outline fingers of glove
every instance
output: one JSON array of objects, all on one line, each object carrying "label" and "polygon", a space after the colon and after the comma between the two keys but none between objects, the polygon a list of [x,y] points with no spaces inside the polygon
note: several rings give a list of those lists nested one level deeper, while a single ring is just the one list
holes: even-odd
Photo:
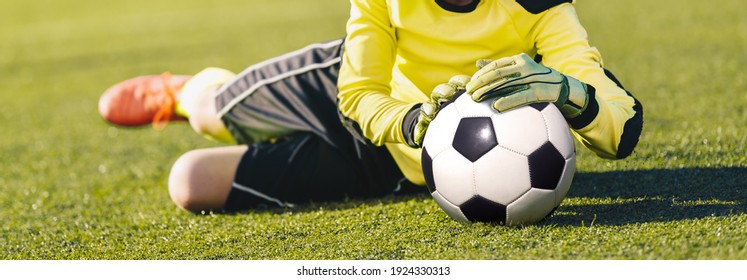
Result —
[{"label": "fingers of glove", "polygon": [[480,102],[487,99],[503,96],[513,93],[513,92],[522,90],[527,88],[530,86],[527,84],[518,85],[510,86],[505,86],[505,80],[501,80],[499,81],[495,81],[475,90],[471,95],[473,101]]},{"label": "fingers of glove", "polygon": [[508,88],[511,92],[496,99],[493,103],[493,108],[499,112],[503,112],[523,106],[536,103],[545,102],[557,102],[562,85],[552,84],[542,84],[534,83],[536,84],[517,86]]},{"label": "fingers of glove", "polygon": [[[492,92],[499,92],[506,93],[502,88],[514,87],[520,85],[530,85],[534,86],[536,84],[540,87],[557,87],[561,84],[567,83],[565,76],[554,70],[543,66],[539,66],[544,68],[542,68],[540,73],[536,72],[530,75],[520,76],[523,74],[517,73],[513,73],[512,75],[508,75],[503,79],[495,80],[479,88],[473,90],[470,94],[475,101],[483,100],[489,97],[495,97],[500,95]],[[490,96],[482,96],[488,94]]]},{"label": "fingers of glove", "polygon": [[493,88],[498,89],[510,87],[514,87],[520,85],[529,85],[534,86],[535,84],[539,87],[558,87],[562,84],[568,84],[565,76],[556,71],[549,68],[545,68],[541,70],[545,72],[535,72],[529,75],[525,75],[517,73],[513,74],[516,76],[511,76],[508,80],[498,84],[492,86]]},{"label": "fingers of glove", "polygon": [[430,123],[435,117],[437,113],[438,109],[437,105],[431,102],[426,102],[421,105],[420,109],[420,113],[417,118],[413,133],[413,142],[418,146],[422,146],[423,140],[427,129]]},{"label": "fingers of glove", "polygon": [[[474,73],[469,81],[466,86],[467,92],[471,92],[476,89],[480,87],[484,86],[493,81],[500,78],[507,73],[506,71],[510,66],[515,65],[515,61],[510,57],[505,57],[491,62],[481,67],[478,71]],[[478,66],[480,65],[480,61],[486,61],[484,60],[478,61]]]},{"label": "fingers of glove", "polygon": [[[487,66],[478,71],[471,79],[466,88],[467,93],[470,94],[477,91],[482,88],[497,87],[501,87],[508,83],[515,81],[523,80],[527,76],[531,76],[523,74],[526,70],[522,69],[523,65],[515,64],[511,64],[509,65],[504,65],[499,68]],[[488,71],[482,71],[486,69],[492,69]]]},{"label": "fingers of glove", "polygon": [[517,63],[514,57],[505,57],[495,60],[480,59],[476,63],[478,70],[474,73],[472,77],[480,76],[484,73],[492,71],[498,69],[509,67]]},{"label": "fingers of glove", "polygon": [[441,104],[450,100],[451,100],[457,91],[456,86],[449,84],[438,84],[433,90],[431,94],[431,99],[437,104]]},{"label": "fingers of glove", "polygon": [[523,53],[513,56],[513,59],[518,63],[516,64],[533,65],[538,65],[538,63],[536,62],[530,57],[525,53]]},{"label": "fingers of glove", "polygon": [[465,89],[467,83],[471,80],[471,76],[467,75],[456,75],[452,77],[449,79],[448,84],[454,85],[457,89],[458,90]]},{"label": "fingers of glove", "polygon": [[495,98],[499,98],[511,95],[517,92],[528,90],[530,87],[530,85],[525,84],[519,85],[509,87],[491,88],[486,88],[484,92],[481,93],[481,99],[474,101],[480,102],[484,100]]},{"label": "fingers of glove", "polygon": [[[538,67],[545,68],[537,63],[525,53],[520,54],[491,61],[486,59],[481,59],[476,62],[477,67],[479,70],[473,75],[473,79],[486,73],[496,70],[500,70],[506,73],[520,72],[522,75],[527,74],[523,72],[534,72],[532,70]],[[515,71],[510,69],[518,69]]]},{"label": "fingers of glove", "polygon": [[555,83],[565,82],[566,80],[564,75],[553,69],[540,64],[536,62],[526,54],[517,55],[517,70],[520,74],[522,83],[542,82]]},{"label": "fingers of glove", "polygon": [[430,123],[435,117],[439,109],[437,104],[430,102],[426,102],[421,105],[420,110],[420,114],[418,118],[418,125],[422,122]]},{"label": "fingers of glove", "polygon": [[481,76],[471,78],[473,79],[467,84],[466,88],[467,94],[473,95],[473,99],[475,99],[474,95],[476,92],[489,90],[492,88],[502,87],[505,84],[515,80],[520,77],[520,73],[516,72],[511,73],[503,72],[500,70],[496,70],[489,72],[485,73]]},{"label": "fingers of glove", "polygon": [[418,121],[414,129],[413,138],[413,142],[418,146],[422,147],[423,142],[429,123],[430,122],[424,122]]},{"label": "fingers of glove", "polygon": [[476,61],[476,67],[478,70],[482,68],[492,62],[494,60],[488,59],[480,59]]},{"label": "fingers of glove", "polygon": [[473,75],[471,84],[468,84],[468,90],[477,88],[480,84],[484,84],[488,81],[504,78],[519,78],[523,79],[538,74],[548,74],[552,72],[552,69],[539,64],[529,57],[528,55],[521,53],[521,54],[497,60],[485,65]]}]

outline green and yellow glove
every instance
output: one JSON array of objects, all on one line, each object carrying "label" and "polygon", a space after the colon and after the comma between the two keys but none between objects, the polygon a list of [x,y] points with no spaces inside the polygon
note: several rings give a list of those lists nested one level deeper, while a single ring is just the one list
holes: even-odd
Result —
[{"label": "green and yellow glove", "polygon": [[[436,116],[443,104],[453,99],[459,91],[464,90],[471,77],[467,75],[455,75],[446,83],[440,84],[435,87],[430,95],[430,99],[419,106],[412,109],[410,115],[414,116],[405,119],[405,124],[403,130],[409,146],[417,148],[422,146],[426,131],[430,123]],[[417,112],[417,116],[413,115]]]},{"label": "green and yellow glove", "polygon": [[466,93],[471,95],[472,99],[478,102],[488,99],[497,98],[493,102],[492,107],[499,112],[503,112],[530,104],[544,102],[552,102],[558,107],[566,119],[571,119],[580,115],[586,108],[589,102],[589,85],[581,82],[574,78],[564,75],[557,71],[537,63],[527,55],[522,53],[511,57],[507,57],[492,61],[488,60],[481,60],[477,62],[478,71],[472,76],[466,87]]}]

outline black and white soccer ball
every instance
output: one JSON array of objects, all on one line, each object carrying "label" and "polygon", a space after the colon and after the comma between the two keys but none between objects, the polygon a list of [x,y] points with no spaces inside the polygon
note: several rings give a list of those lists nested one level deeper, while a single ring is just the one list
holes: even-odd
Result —
[{"label": "black and white soccer ball", "polygon": [[468,94],[462,94],[443,107],[429,126],[424,139],[422,154],[422,167],[430,193],[441,208],[454,220],[468,222],[495,222],[507,225],[515,225],[535,223],[545,218],[557,208],[569,190],[575,171],[575,146],[568,125],[557,107],[549,103],[532,104],[503,113],[499,113],[491,108],[489,101],[474,102]]}]

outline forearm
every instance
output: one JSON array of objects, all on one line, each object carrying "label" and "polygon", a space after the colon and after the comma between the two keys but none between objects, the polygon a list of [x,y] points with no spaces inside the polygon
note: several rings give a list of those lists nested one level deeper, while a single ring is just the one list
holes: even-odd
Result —
[{"label": "forearm", "polygon": [[341,92],[339,96],[339,107],[343,115],[356,122],[360,128],[363,136],[370,140],[374,145],[382,145],[386,143],[405,143],[406,141],[402,132],[402,124],[407,114],[415,104],[411,104],[391,98],[389,95],[381,92],[368,92],[354,89]]},{"label": "forearm", "polygon": [[396,49],[394,30],[389,21],[386,5],[382,0],[351,0],[351,16],[347,24],[347,36],[338,83],[339,92],[338,99],[340,111],[346,117],[357,123],[365,137],[377,146],[386,143],[405,143],[401,126],[402,122],[410,108],[414,105],[391,97],[392,89],[390,84],[392,79],[392,70]]},{"label": "forearm", "polygon": [[607,72],[610,80],[615,81],[617,85],[614,90],[599,90],[592,88],[589,105],[584,113],[577,119],[569,119],[569,124],[574,131],[574,134],[583,145],[600,157],[614,159],[621,159],[630,155],[637,144],[642,131],[643,117],[643,108],[639,101],[626,91],[622,87],[612,75]]},{"label": "forearm", "polygon": [[543,55],[543,64],[589,85],[589,97],[587,107],[580,116],[569,119],[568,122],[578,140],[586,147],[599,156],[605,158],[623,158],[629,155],[637,143],[642,127],[642,107],[638,101],[624,89],[620,83],[608,72],[603,69],[601,55],[597,49],[590,46],[585,29],[580,25],[571,4],[549,10],[542,18],[531,36],[537,43],[538,53]]}]

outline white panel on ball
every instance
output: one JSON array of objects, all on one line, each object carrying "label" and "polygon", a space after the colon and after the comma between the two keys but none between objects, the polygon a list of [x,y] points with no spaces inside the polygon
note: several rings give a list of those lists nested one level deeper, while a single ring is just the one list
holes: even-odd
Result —
[{"label": "white panel on ball", "polygon": [[532,188],[528,192],[506,207],[507,219],[506,224],[512,225],[517,224],[525,224],[538,222],[547,216],[555,207],[555,191]]},{"label": "white panel on ball", "polygon": [[507,205],[528,191],[531,187],[527,157],[509,151],[500,147],[496,147],[474,163],[475,167],[474,172],[476,191],[479,195],[500,204]]},{"label": "white panel on ball", "polygon": [[470,95],[463,94],[455,100],[454,104],[460,116],[464,118],[469,117],[489,117],[493,115],[494,111],[490,106],[488,102],[483,102],[479,103],[472,100]]},{"label": "white panel on ball", "polygon": [[437,191],[436,191],[431,194],[434,199],[444,212],[446,212],[448,216],[457,221],[462,222],[468,222],[468,220],[461,211],[458,207],[451,203],[447,200]]},{"label": "white panel on ball", "polygon": [[528,155],[534,151],[548,140],[545,122],[541,113],[532,107],[526,106],[503,113],[493,115],[492,117],[499,145],[524,155]]},{"label": "white panel on ball", "polygon": [[[475,195],[474,188],[473,164],[462,155],[453,149],[447,149],[433,159],[433,174],[436,190],[440,192],[448,201],[455,205],[460,205]],[[442,189],[438,186],[444,186]]]},{"label": "white panel on ball", "polygon": [[575,155],[568,159],[567,159],[564,171],[562,174],[558,184],[555,190],[556,199],[555,204],[556,206],[560,205],[560,204],[565,197],[570,188],[575,172],[575,167],[576,161]]},{"label": "white panel on ball", "polygon": [[456,129],[460,121],[460,118],[454,106],[447,106],[441,110],[438,115],[439,117],[433,120],[426,133],[424,140],[424,145],[432,158],[441,152],[451,147]]},{"label": "white panel on ball", "polygon": [[575,144],[572,136],[569,132],[570,130],[565,119],[557,108],[556,106],[548,106],[541,112],[547,122],[548,136],[550,141],[566,160],[575,154]]}]

